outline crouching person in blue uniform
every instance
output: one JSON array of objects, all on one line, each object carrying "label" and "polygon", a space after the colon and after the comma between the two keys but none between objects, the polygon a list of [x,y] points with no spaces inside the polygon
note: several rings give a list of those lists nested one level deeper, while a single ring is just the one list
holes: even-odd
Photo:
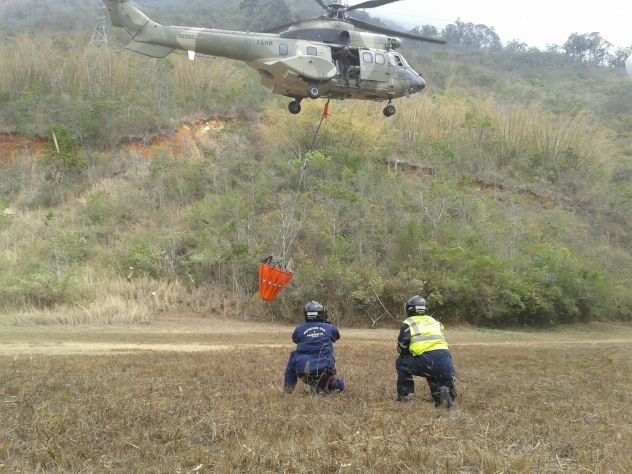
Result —
[{"label": "crouching person in blue uniform", "polygon": [[335,362],[333,345],[340,337],[338,329],[332,324],[327,321],[327,313],[323,305],[315,301],[311,301],[304,306],[303,313],[306,321],[294,329],[291,340],[297,345],[296,350],[291,353],[286,367],[284,381],[284,389],[286,393],[292,393],[299,379],[310,386],[310,392],[314,394],[340,392],[344,390],[344,382],[336,376]]},{"label": "crouching person in blue uniform", "polygon": [[426,310],[426,300],[420,296],[414,296],[405,303],[405,310],[408,317],[402,324],[398,338],[398,351],[400,355],[396,361],[397,381],[397,401],[407,401],[414,390],[413,376],[420,376],[426,378],[435,406],[443,406],[451,408],[457,395],[455,384],[455,372],[448,346],[443,333],[444,327],[440,322],[425,314]]}]

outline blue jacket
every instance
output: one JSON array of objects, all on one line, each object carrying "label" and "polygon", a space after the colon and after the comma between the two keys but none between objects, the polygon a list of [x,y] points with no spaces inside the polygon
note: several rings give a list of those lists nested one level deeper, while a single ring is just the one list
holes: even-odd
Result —
[{"label": "blue jacket", "polygon": [[292,335],[292,341],[298,345],[294,354],[296,373],[299,377],[305,374],[315,375],[328,371],[333,374],[335,373],[335,363],[333,343],[339,339],[340,335],[338,330],[333,324],[326,322],[307,322],[296,327]]}]

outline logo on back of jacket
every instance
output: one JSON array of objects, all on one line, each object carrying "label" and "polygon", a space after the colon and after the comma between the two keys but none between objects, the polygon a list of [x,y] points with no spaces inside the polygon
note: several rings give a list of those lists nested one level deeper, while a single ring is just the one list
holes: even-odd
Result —
[{"label": "logo on back of jacket", "polygon": [[316,327],[311,327],[307,329],[303,332],[303,335],[307,337],[317,337],[324,336],[326,333],[326,329],[322,327],[318,326]]}]

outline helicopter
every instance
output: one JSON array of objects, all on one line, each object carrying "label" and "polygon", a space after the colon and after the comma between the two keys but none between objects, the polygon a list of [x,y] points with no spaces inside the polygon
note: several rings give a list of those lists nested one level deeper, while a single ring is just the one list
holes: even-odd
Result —
[{"label": "helicopter", "polygon": [[395,98],[407,97],[424,89],[425,81],[396,50],[402,46],[401,38],[443,44],[443,40],[390,29],[350,17],[346,14],[353,10],[379,7],[400,0],[368,0],[352,6],[335,3],[326,4],[321,0],[314,0],[326,11],[322,16],[279,26],[261,33],[179,26],[165,26],[150,20],[131,0],[103,0],[109,11],[112,25],[124,28],[132,39],[124,48],[154,58],[164,58],[175,50],[186,51],[190,60],[194,60],[196,53],[244,61],[259,73],[262,83],[274,93],[292,98],[287,107],[291,115],[301,112],[301,101],[305,98],[356,99],[388,102],[382,113],[388,118],[397,112],[392,102]]}]

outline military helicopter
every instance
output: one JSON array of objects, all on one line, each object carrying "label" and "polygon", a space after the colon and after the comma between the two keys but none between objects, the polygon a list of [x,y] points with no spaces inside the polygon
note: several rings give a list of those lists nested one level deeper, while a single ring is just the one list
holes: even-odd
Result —
[{"label": "military helicopter", "polygon": [[244,61],[260,74],[262,83],[274,93],[292,98],[287,110],[293,114],[301,113],[301,99],[325,97],[336,99],[352,99],[388,101],[383,113],[388,117],[395,113],[395,108],[391,103],[393,99],[408,96],[424,89],[425,81],[396,50],[401,46],[403,38],[441,44],[443,40],[393,30],[349,17],[347,13],[353,10],[379,7],[400,0],[368,0],[352,6],[335,3],[326,4],[321,0],[314,0],[326,11],[325,15],[277,27],[261,33],[177,26],[164,26],[151,20],[129,0],[103,0],[108,8],[113,26],[124,27],[132,39],[125,48],[150,57],[164,58],[176,49],[186,51],[190,60],[195,58],[196,53]]}]

